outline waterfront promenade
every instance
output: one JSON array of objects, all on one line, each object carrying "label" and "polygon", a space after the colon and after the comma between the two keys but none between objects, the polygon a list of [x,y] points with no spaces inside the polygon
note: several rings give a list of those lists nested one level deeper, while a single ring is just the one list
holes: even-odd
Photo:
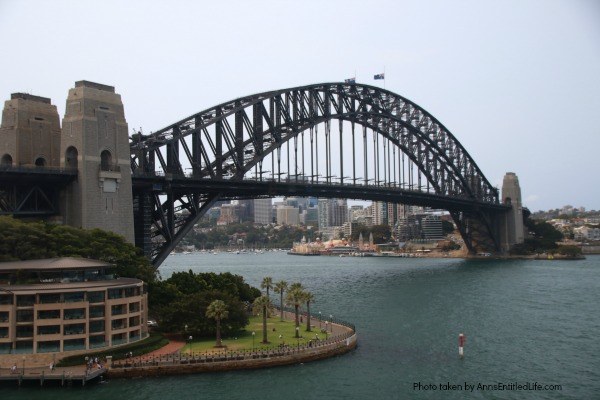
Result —
[{"label": "waterfront promenade", "polygon": [[[357,336],[353,325],[339,321],[329,324],[329,332],[327,339],[317,340],[310,340],[308,344],[304,343],[289,344],[267,349],[247,349],[231,350],[216,348],[210,349],[203,352],[184,352],[185,342],[173,342],[154,352],[141,356],[113,362],[109,367],[106,375],[111,378],[123,378],[147,376],[160,376],[236,370],[265,368],[269,367],[302,363],[328,358],[346,353],[357,347]],[[311,337],[319,333],[317,326],[319,319],[313,318],[317,325],[311,325],[316,331],[301,333]],[[285,311],[284,315],[286,319],[293,319],[293,313]]]}]

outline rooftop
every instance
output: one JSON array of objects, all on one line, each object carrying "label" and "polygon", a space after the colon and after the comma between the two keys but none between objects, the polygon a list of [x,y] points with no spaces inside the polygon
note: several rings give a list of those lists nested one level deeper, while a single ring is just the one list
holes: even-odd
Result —
[{"label": "rooftop", "polygon": [[104,267],[110,267],[113,265],[103,261],[81,258],[64,257],[60,258],[44,259],[21,261],[0,262],[0,272],[4,271],[25,270],[53,270],[76,269],[82,269]]}]

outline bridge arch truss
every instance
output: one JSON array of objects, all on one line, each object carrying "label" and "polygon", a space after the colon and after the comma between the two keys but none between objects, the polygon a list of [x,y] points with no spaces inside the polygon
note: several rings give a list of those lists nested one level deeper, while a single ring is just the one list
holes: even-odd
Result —
[{"label": "bridge arch truss", "polygon": [[399,95],[377,87],[357,84],[327,83],[261,93],[237,99],[212,107],[148,135],[138,133],[131,138],[131,165],[133,174],[136,241],[158,266],[205,212],[220,199],[287,195],[354,198],[430,206],[449,209],[470,251],[498,249],[498,226],[495,216],[507,210],[499,201],[498,190],[491,185],[464,147],[439,121],[421,107]]}]

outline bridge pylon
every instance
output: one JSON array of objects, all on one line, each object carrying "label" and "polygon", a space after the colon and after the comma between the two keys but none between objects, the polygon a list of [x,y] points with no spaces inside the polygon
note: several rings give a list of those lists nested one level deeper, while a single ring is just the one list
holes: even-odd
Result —
[{"label": "bridge pylon", "polygon": [[69,187],[64,195],[63,214],[66,224],[87,229],[98,228],[122,235],[129,243],[134,243],[134,228],[128,128],[120,95],[116,93],[114,87],[87,81],[77,81],[74,88],[70,89],[66,103],[66,110],[62,125],[62,133],[60,149],[62,167],[78,168],[78,177]]},{"label": "bridge pylon", "polygon": [[513,245],[524,243],[524,227],[521,192],[518,178],[514,172],[508,172],[504,175],[502,190],[502,202],[511,207],[509,211],[502,215],[501,232],[500,231],[501,245],[501,251],[508,252]]}]

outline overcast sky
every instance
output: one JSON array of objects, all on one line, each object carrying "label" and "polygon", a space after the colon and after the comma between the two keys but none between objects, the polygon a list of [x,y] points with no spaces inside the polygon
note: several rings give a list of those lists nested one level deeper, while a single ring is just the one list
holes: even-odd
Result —
[{"label": "overcast sky", "polygon": [[341,81],[356,75],[357,82],[381,85],[372,75],[386,71],[386,88],[419,104],[437,118],[457,137],[492,183],[500,186],[504,172],[513,171],[519,176],[525,205],[533,211],[571,205],[600,210],[600,0],[434,1],[257,1],[46,1],[0,0],[1,73],[0,94],[6,101],[14,91],[50,97],[62,116],[68,89],[81,79],[112,85],[122,96],[130,129],[142,127],[145,132],[154,131],[218,103],[252,93],[314,83]]}]

